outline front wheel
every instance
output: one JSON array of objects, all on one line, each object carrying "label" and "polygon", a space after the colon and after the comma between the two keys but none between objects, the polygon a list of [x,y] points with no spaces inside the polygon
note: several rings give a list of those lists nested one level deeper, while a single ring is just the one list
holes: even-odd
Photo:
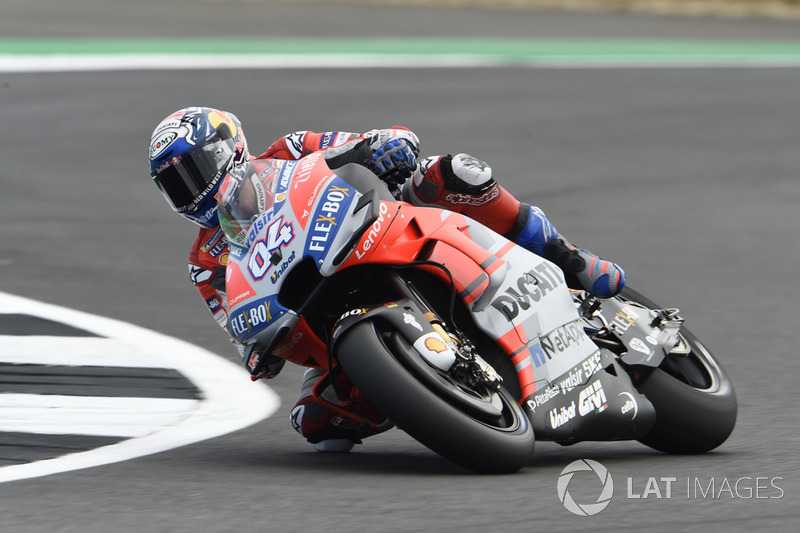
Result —
[{"label": "front wheel", "polygon": [[[652,448],[667,453],[704,453],[721,445],[733,431],[737,416],[737,400],[731,381],[724,370],[711,353],[693,334],[684,328],[680,331],[690,348],[689,355],[668,355],[661,364],[638,388],[655,406],[657,417],[654,427],[638,441]],[[655,304],[634,291],[626,289],[622,296],[651,308],[658,308]]]},{"label": "front wheel", "polygon": [[428,365],[405,340],[389,326],[379,322],[365,321],[350,328],[336,346],[336,355],[345,372],[358,389],[385,415],[399,427],[433,451],[462,466],[480,473],[512,473],[527,465],[533,453],[535,441],[532,426],[520,406],[504,388],[490,393],[467,389],[463,384],[456,383],[444,373]]}]

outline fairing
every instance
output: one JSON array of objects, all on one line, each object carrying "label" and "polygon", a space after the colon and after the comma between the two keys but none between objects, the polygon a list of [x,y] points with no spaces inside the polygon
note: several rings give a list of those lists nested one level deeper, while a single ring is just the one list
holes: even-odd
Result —
[{"label": "fairing", "polygon": [[[307,366],[327,367],[327,352],[300,315],[302,310],[285,308],[277,298],[290,270],[302,261],[314,263],[317,277],[309,284],[364,265],[405,265],[413,261],[435,263],[440,267],[418,265],[450,285],[450,278],[477,326],[503,349],[516,369],[522,405],[526,407],[539,437],[566,442],[597,438],[632,438],[651,426],[655,413],[645,397],[637,393],[625,371],[614,371],[614,357],[599,348],[585,332],[583,320],[561,271],[554,265],[516,245],[473,220],[445,210],[419,207],[380,199],[380,195],[354,187],[328,168],[320,154],[313,154],[297,162],[257,161],[242,179],[228,176],[220,191],[220,214],[232,246],[227,276],[230,333],[243,344],[257,343],[282,356]],[[451,357],[443,340],[418,311],[405,309],[407,321],[420,323],[422,330],[404,326],[409,341],[432,366],[445,370]],[[402,321],[403,306],[389,301],[384,309],[369,308],[355,309],[332,329],[333,338],[346,324],[369,314],[387,313]],[[427,334],[436,348],[428,354],[420,340]],[[247,183],[254,184],[248,198],[238,198],[232,191],[248,191]],[[254,195],[260,184],[270,194]],[[253,196],[272,200],[253,203]],[[256,208],[243,209],[245,203]]]}]

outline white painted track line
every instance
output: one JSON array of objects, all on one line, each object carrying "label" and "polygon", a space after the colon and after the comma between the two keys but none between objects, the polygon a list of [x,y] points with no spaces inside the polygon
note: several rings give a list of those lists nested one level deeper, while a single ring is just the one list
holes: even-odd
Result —
[{"label": "white painted track line", "polygon": [[166,427],[178,424],[198,408],[199,400],[147,398],[91,397],[55,395],[20,394],[0,394],[0,431],[42,434],[72,434],[106,436],[139,437],[154,433]]},{"label": "white painted track line", "polygon": [[[74,418],[69,424],[72,434],[84,430],[92,434],[125,435],[134,437],[115,444],[46,460],[0,468],[0,482],[36,477],[126,460],[183,446],[238,430],[256,423],[273,414],[281,403],[277,394],[261,382],[252,383],[244,369],[210,352],[186,342],[137,326],[0,292],[0,309],[7,313],[26,314],[63,323],[100,335],[104,339],[88,338],[82,340],[71,337],[57,337],[62,348],[57,356],[46,354],[44,350],[29,351],[33,342],[40,340],[48,344],[54,340],[26,337],[0,336],[0,343],[3,347],[0,361],[7,362],[46,364],[97,364],[103,362],[102,351],[107,355],[106,366],[139,366],[133,361],[146,362],[146,366],[175,369],[195,384],[201,392],[201,400],[76,397],[69,399],[53,396],[36,399],[27,394],[0,394],[0,427],[9,432],[28,416],[41,416],[39,423],[29,418],[29,431],[43,431],[41,421]],[[85,422],[90,410],[95,423]],[[100,402],[106,402],[107,410],[97,408]],[[121,416],[115,425],[108,417]],[[76,422],[82,410],[83,422]]]}]

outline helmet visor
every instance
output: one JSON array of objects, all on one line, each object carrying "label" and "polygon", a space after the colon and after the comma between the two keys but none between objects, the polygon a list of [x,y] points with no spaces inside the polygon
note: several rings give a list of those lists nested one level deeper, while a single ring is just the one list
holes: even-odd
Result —
[{"label": "helmet visor", "polygon": [[235,154],[235,144],[233,139],[228,136],[218,136],[213,140],[190,152],[184,154],[174,161],[170,161],[165,169],[157,171],[153,178],[175,210],[180,213],[191,212],[196,208],[214,187],[222,175],[228,168]]}]

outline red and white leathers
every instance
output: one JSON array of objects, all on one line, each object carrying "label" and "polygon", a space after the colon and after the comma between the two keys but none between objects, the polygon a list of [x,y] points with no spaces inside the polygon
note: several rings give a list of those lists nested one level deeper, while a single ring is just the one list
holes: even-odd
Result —
[{"label": "red and white leathers", "polygon": [[439,207],[460,213],[485,225],[496,232],[513,240],[519,231],[515,231],[521,215],[522,204],[493,179],[491,168],[485,162],[466,154],[458,154],[454,156],[431,156],[420,161],[417,169],[403,188],[403,200],[418,206],[425,205]]},{"label": "red and white leathers", "polygon": [[192,245],[189,258],[189,269],[190,279],[199,292],[217,323],[223,328],[227,328],[227,301],[225,295],[225,270],[228,259],[228,245],[227,240],[221,228],[217,226],[209,229],[202,228]]}]

